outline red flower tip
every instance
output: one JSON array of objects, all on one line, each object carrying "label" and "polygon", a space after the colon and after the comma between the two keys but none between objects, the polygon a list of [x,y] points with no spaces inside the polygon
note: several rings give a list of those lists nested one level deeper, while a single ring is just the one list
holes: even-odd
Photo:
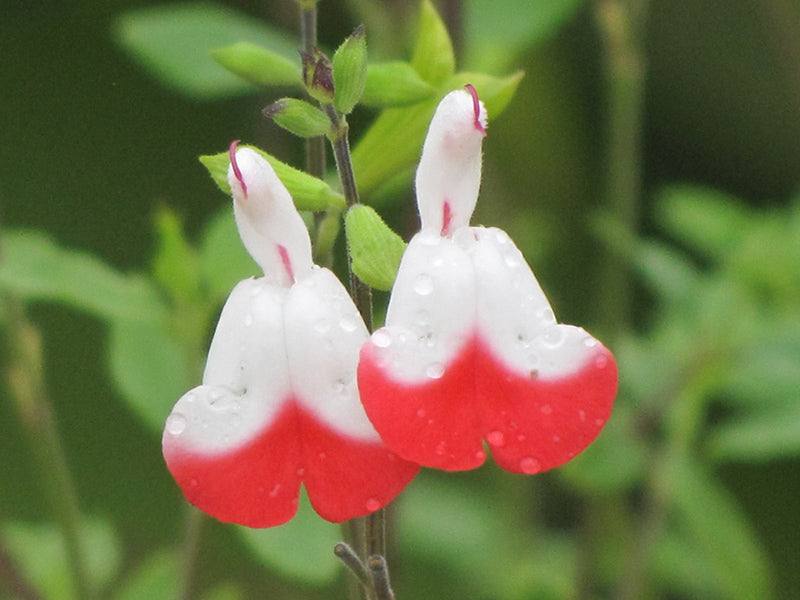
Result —
[{"label": "red flower tip", "polygon": [[235,140],[230,144],[229,151],[230,160],[233,170],[234,174],[236,178],[240,183],[245,197],[247,196],[247,187],[240,169],[237,163],[236,158],[236,153],[237,147],[241,140]]},{"label": "red flower tip", "polygon": [[476,90],[473,85],[467,83],[464,87],[469,92],[473,99],[474,121],[474,127],[484,135],[486,135],[486,129],[481,120],[481,112],[480,101]]}]

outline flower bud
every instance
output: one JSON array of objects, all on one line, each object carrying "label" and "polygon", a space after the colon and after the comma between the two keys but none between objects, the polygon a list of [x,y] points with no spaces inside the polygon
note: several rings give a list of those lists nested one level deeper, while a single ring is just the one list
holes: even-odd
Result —
[{"label": "flower bud", "polygon": [[333,59],[333,77],[335,85],[335,90],[333,102],[336,109],[343,114],[347,114],[351,112],[363,94],[366,79],[367,67],[367,47],[364,26],[360,24],[337,50]]}]

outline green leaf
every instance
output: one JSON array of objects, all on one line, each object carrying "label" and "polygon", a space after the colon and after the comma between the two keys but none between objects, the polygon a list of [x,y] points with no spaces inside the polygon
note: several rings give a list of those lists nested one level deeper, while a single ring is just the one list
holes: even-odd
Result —
[{"label": "green leaf", "polygon": [[188,2],[133,9],[122,14],[112,25],[115,40],[155,77],[165,85],[189,97],[207,100],[251,93],[258,89],[214,62],[210,55],[212,50],[239,42],[249,42],[263,45],[290,60],[296,56],[297,43],[291,36],[260,21],[228,8],[208,2]]},{"label": "green leaf", "polygon": [[353,272],[365,283],[371,287],[386,291],[391,289],[406,245],[400,236],[390,229],[374,209],[365,205],[356,205],[347,212],[345,219],[346,236],[351,255]]},{"label": "green leaf", "polygon": [[786,458],[796,458],[800,453],[800,407],[796,392],[794,406],[748,412],[732,418],[712,429],[707,444],[710,453],[715,459],[741,461],[765,461]]},{"label": "green leaf", "polygon": [[[193,381],[186,353],[164,330],[161,325],[150,323],[140,323],[122,320],[113,322],[110,330],[109,347],[109,361],[111,373],[124,399],[138,417],[154,431],[162,431],[166,418],[177,399],[197,382]],[[197,375],[199,376],[202,365],[197,365]]]},{"label": "green leaf", "polygon": [[156,213],[155,220],[157,239],[157,246],[153,264],[153,274],[163,289],[167,290],[173,300],[179,304],[186,304],[196,301],[200,294],[199,263],[197,254],[184,235],[183,226],[177,215],[167,207],[160,207]]},{"label": "green leaf", "polygon": [[470,68],[482,70],[504,69],[513,64],[518,60],[521,53],[551,36],[580,9],[586,0],[504,0],[501,11],[497,4],[483,0],[465,0],[464,5],[464,36],[465,62]]},{"label": "green leaf", "polygon": [[219,64],[230,72],[253,84],[263,86],[287,86],[291,85],[301,88],[301,71],[298,64],[279,54],[259,45],[247,42],[238,42],[231,45],[211,50],[211,57]]},{"label": "green leaf", "polygon": [[435,86],[442,84],[455,73],[455,58],[451,39],[444,23],[430,0],[423,0],[420,5],[420,10],[417,31],[417,39],[413,51],[411,64],[423,80]]},{"label": "green leaf", "polygon": [[361,195],[375,201],[375,193],[387,181],[393,178],[397,173],[412,172],[419,159],[425,135],[436,107],[445,94],[468,83],[472,83],[486,105],[490,120],[501,113],[513,95],[522,77],[522,72],[503,78],[477,74],[459,74],[449,79],[438,94],[425,101],[406,108],[387,109],[383,111],[353,149],[352,156],[355,173]]},{"label": "green leaf", "polygon": [[337,50],[333,58],[334,97],[333,102],[335,109],[344,114],[349,114],[358,102],[364,91],[367,69],[367,47],[364,28],[361,24]]},{"label": "green leaf", "polygon": [[423,80],[412,66],[408,62],[397,61],[385,63],[370,64],[367,69],[364,91],[360,101],[364,105],[381,108],[391,108],[412,105],[430,98],[437,91],[434,87]]},{"label": "green leaf", "polygon": [[702,556],[708,566],[703,571],[703,585],[712,585],[717,591],[716,596],[724,598],[772,598],[768,561],[766,553],[757,539],[744,513],[731,496],[712,476],[706,468],[690,459],[673,464],[670,490],[674,499],[675,525],[686,541],[684,552],[691,556]]},{"label": "green leaf", "polygon": [[[258,148],[248,145],[241,145],[238,147],[247,147],[256,151],[270,163],[278,176],[289,191],[298,210],[321,211],[329,207],[345,208],[345,202],[343,195],[335,191],[325,182],[304,172],[294,168],[282,162]],[[212,178],[218,186],[226,195],[231,196],[231,191],[227,181],[227,175],[230,159],[228,151],[217,154],[200,156],[199,160],[207,169]]]},{"label": "green leaf", "polygon": [[303,491],[300,498],[298,513],[287,523],[278,527],[263,529],[254,529],[236,525],[235,529],[260,561],[280,572],[283,576],[301,581],[307,584],[322,585],[331,581],[339,570],[339,563],[333,552],[333,546],[341,540],[338,527],[325,521],[315,513]]},{"label": "green leaf", "polygon": [[105,319],[126,319],[144,322],[155,322],[164,315],[164,307],[152,285],[140,276],[121,274],[99,259],[87,253],[61,247],[43,232],[30,230],[5,230],[2,239],[3,259],[0,263],[0,286],[15,293],[25,300],[42,300],[63,302]]},{"label": "green leaf", "polygon": [[221,210],[207,223],[200,250],[201,254],[200,266],[211,301],[220,303],[226,299],[235,285],[240,281],[248,277],[261,275],[259,268],[247,252],[239,236],[234,219],[233,212],[228,206]]},{"label": "green leaf", "polygon": [[[42,595],[49,600],[80,600],[75,593],[68,558],[61,531],[54,525],[47,523],[6,522],[0,526],[0,533],[6,550],[25,575]],[[104,520],[86,517],[81,524],[81,542],[91,586],[95,590],[100,590],[109,583],[119,569],[121,562],[121,547],[113,528]]]},{"label": "green leaf", "polygon": [[297,136],[304,138],[315,137],[325,135],[331,130],[330,118],[318,108],[303,100],[291,98],[282,98],[262,110],[264,116],[271,119],[282,128]]},{"label": "green leaf", "polygon": [[157,552],[148,557],[128,576],[119,593],[115,595],[114,600],[173,600],[180,585],[181,564],[176,553],[167,552]]}]

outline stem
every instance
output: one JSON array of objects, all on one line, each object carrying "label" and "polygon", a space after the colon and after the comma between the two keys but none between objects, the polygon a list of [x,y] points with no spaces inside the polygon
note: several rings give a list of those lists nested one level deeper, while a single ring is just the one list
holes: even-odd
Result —
[{"label": "stem", "polygon": [[77,494],[55,423],[54,417],[46,393],[41,340],[38,330],[27,320],[19,303],[7,295],[3,300],[6,315],[8,336],[11,346],[10,359],[7,371],[12,396],[33,450],[40,482],[51,510],[61,530],[67,554],[67,560],[77,598],[93,598],[81,534],[81,517]]},{"label": "stem", "polygon": [[[607,175],[605,186],[605,206],[627,235],[635,236],[638,226],[641,185],[641,130],[642,126],[645,70],[645,59],[642,41],[642,31],[646,16],[647,0],[596,0],[594,8],[604,48],[604,67],[608,108]],[[624,258],[610,251],[604,258],[601,272],[602,294],[599,300],[603,327],[612,338],[628,326],[632,311],[632,290],[631,273]]]},{"label": "stem", "polygon": [[15,598],[22,600],[43,600],[23,575],[17,567],[13,558],[6,549],[0,544],[0,582],[5,589]]},{"label": "stem", "polygon": [[191,600],[193,597],[194,579],[196,571],[195,567],[199,551],[202,527],[206,519],[204,514],[198,509],[193,506],[189,506],[187,511],[185,529],[185,535],[181,552],[182,558],[180,577],[180,586],[177,598],[181,600]]}]

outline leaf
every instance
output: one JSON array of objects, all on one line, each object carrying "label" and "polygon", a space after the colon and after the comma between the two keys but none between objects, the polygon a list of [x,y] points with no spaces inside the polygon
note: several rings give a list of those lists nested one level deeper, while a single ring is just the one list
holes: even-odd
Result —
[{"label": "leaf", "polygon": [[174,600],[180,583],[181,564],[176,554],[169,552],[160,551],[146,558],[127,578],[118,594],[114,596],[114,600]]},{"label": "leaf", "polygon": [[388,291],[392,286],[406,245],[400,236],[390,229],[374,209],[365,205],[356,205],[347,212],[345,219],[346,236],[351,255],[353,271],[359,279],[371,287],[381,290]]},{"label": "leaf", "polygon": [[[66,549],[61,532],[55,525],[48,523],[5,522],[0,527],[5,548],[14,559],[26,576],[47,600],[81,600],[76,597]],[[108,584],[119,569],[121,562],[121,549],[118,538],[108,522],[96,518],[84,518],[80,531],[83,555],[86,561],[86,571],[94,590],[99,590]]]},{"label": "leaf", "polygon": [[[292,167],[282,162],[260,149],[249,145],[239,145],[245,147],[253,149],[269,162],[278,176],[289,191],[298,210],[321,211],[329,207],[345,208],[345,201],[343,195],[335,191],[324,181]],[[230,158],[227,151],[218,154],[200,156],[199,160],[205,166],[215,183],[229,197],[231,193],[227,179],[227,175]]]},{"label": "leaf", "polygon": [[123,398],[142,421],[154,431],[162,431],[165,420],[176,400],[188,389],[196,383],[190,380],[188,358],[182,348],[175,343],[159,324],[124,321],[114,321],[111,327],[109,341],[109,368]]},{"label": "leaf", "polygon": [[424,81],[409,63],[400,61],[372,64],[368,65],[364,91],[360,101],[364,105],[381,108],[400,107],[411,105],[428,99],[436,92],[436,88]]},{"label": "leaf", "polygon": [[795,396],[795,405],[782,408],[772,408],[755,412],[742,414],[714,427],[709,435],[707,445],[711,456],[717,459],[740,461],[765,461],[786,458],[797,458],[800,454],[800,391]]},{"label": "leaf", "polygon": [[155,221],[157,240],[157,246],[152,268],[155,278],[177,304],[186,304],[196,301],[200,294],[199,265],[198,257],[194,249],[186,238],[183,229],[183,225],[177,215],[169,207],[162,207],[156,212]]},{"label": "leaf", "polygon": [[417,30],[417,38],[414,46],[411,63],[414,68],[423,80],[437,87],[454,74],[455,70],[455,58],[451,40],[444,23],[430,0],[423,0],[420,5]]},{"label": "leaf", "polygon": [[578,12],[586,0],[505,0],[500,11],[495,3],[478,0],[465,0],[464,5],[464,46],[466,53],[465,62],[470,68],[482,70],[505,69],[516,61],[522,52],[555,34],[565,22]]},{"label": "leaf", "polygon": [[164,307],[152,285],[140,276],[121,274],[99,259],[87,253],[60,247],[44,232],[29,230],[5,230],[2,239],[2,259],[0,263],[0,286],[13,292],[25,300],[42,300],[63,302],[105,319],[125,319],[143,322],[156,322],[164,313]]},{"label": "leaf", "polygon": [[315,513],[303,491],[300,498],[298,512],[287,524],[267,529],[254,529],[241,526],[234,527],[248,546],[262,563],[280,572],[283,576],[314,585],[322,585],[331,581],[339,572],[339,563],[333,552],[334,545],[340,541],[339,527],[325,521]]},{"label": "leaf", "polygon": [[720,598],[772,598],[767,556],[740,507],[735,502],[729,493],[707,472],[706,468],[690,459],[674,463],[671,475],[671,492],[673,496],[676,520],[675,525],[685,540],[684,552],[692,556],[702,556],[707,568],[702,571],[703,585],[713,585]]},{"label": "leaf", "polygon": [[253,92],[258,89],[214,62],[210,55],[213,49],[241,42],[260,44],[290,60],[296,57],[297,44],[289,35],[241,13],[212,3],[179,3],[133,9],[122,14],[112,25],[115,40],[155,77],[167,86],[189,97],[206,100],[234,96]]},{"label": "leaf", "polygon": [[210,55],[217,63],[235,75],[254,85],[265,86],[290,86],[301,87],[301,71],[298,64],[279,54],[259,45],[246,42],[238,42],[231,45],[211,50]]}]

